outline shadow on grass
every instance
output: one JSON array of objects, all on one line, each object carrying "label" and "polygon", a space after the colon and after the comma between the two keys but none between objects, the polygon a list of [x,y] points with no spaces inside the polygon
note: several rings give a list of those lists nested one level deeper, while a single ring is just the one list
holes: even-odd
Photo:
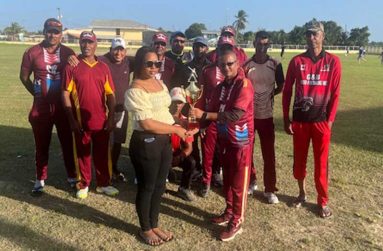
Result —
[{"label": "shadow on grass", "polygon": [[[335,120],[332,133],[331,143],[340,144],[372,152],[383,153],[383,132],[382,128],[383,122],[383,107],[374,107],[375,108],[345,111],[339,111]],[[283,123],[282,118],[275,118],[276,130],[283,132]],[[276,142],[278,145],[278,140]]]},{"label": "shadow on grass", "polygon": [[26,227],[15,224],[8,221],[4,219],[0,219],[0,236],[7,239],[12,242],[17,244],[17,246],[22,247],[29,250],[51,250],[53,246],[57,250],[77,250],[74,246],[69,245],[53,239],[47,236],[42,235],[31,230]]}]

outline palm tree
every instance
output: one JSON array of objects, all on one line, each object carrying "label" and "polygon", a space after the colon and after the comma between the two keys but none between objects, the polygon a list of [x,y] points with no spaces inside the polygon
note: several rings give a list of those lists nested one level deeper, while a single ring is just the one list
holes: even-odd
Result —
[{"label": "palm tree", "polygon": [[233,26],[234,26],[237,32],[236,33],[236,37],[237,39],[237,34],[241,31],[239,30],[244,30],[246,27],[247,22],[248,24],[247,17],[248,17],[247,13],[243,10],[239,10],[237,15],[235,16],[236,20],[233,22]]},{"label": "palm tree", "polygon": [[25,29],[20,25],[16,22],[12,22],[10,26],[5,28],[3,32],[9,36],[11,36],[13,42],[15,39],[16,35],[25,31]]}]

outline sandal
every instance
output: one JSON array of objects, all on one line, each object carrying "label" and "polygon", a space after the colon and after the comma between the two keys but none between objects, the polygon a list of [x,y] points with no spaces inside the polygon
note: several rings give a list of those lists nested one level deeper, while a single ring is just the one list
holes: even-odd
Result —
[{"label": "sandal", "polygon": [[173,238],[174,237],[172,233],[168,231],[163,230],[159,228],[154,228],[152,229],[155,234],[164,241],[167,242],[171,241]]},{"label": "sandal", "polygon": [[293,203],[293,207],[298,208],[300,208],[303,204],[304,203],[306,202],[307,198],[306,196],[299,196],[296,198],[295,199]]},{"label": "sandal", "polygon": [[142,231],[139,232],[139,235],[145,243],[151,246],[157,246],[163,244],[163,240],[151,230],[145,232],[148,232],[146,233]]},{"label": "sandal", "polygon": [[319,211],[319,216],[322,218],[328,218],[332,216],[332,212],[330,208],[327,206],[320,206]]}]

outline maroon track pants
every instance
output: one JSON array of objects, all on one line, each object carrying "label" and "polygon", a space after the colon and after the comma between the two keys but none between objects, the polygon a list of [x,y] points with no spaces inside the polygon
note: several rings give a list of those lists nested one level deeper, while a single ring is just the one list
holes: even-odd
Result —
[{"label": "maroon track pants", "polygon": [[89,186],[91,181],[92,174],[91,167],[91,152],[92,150],[93,161],[96,172],[96,176],[97,186],[103,187],[110,185],[112,170],[111,158],[109,146],[109,133],[103,129],[98,131],[85,131],[80,135],[75,135],[76,147],[75,152],[77,159],[78,168],[78,172],[80,176],[80,188],[84,188]]},{"label": "maroon track pants", "polygon": [[220,163],[219,163],[217,147],[218,147],[217,142],[217,129],[215,123],[211,123],[206,129],[205,134],[201,140],[202,152],[202,165],[203,171],[202,182],[205,184],[211,184],[212,174],[215,173],[219,173],[220,167]]},{"label": "maroon track pants", "polygon": [[314,177],[316,189],[318,194],[317,201],[318,205],[325,206],[328,202],[328,159],[331,131],[326,120],[323,122],[315,122],[309,123],[293,122],[292,127],[293,131],[294,157],[293,173],[295,178],[298,180],[303,180],[306,176],[307,172],[306,171],[307,158],[310,140],[312,140],[314,159]]},{"label": "maroon track pants", "polygon": [[66,115],[60,103],[58,104],[39,104],[42,103],[35,99],[35,100],[29,115],[29,121],[31,124],[34,136],[35,144],[36,179],[41,180],[46,180],[48,177],[48,168],[49,150],[52,134],[53,125],[55,125],[61,146],[65,166],[68,178],[76,178],[76,172],[73,153],[73,146],[72,135]]},{"label": "maroon track pants", "polygon": [[232,216],[232,223],[236,225],[243,223],[247,199],[247,192],[249,184],[250,177],[251,151],[252,147],[250,143],[249,145],[244,146],[240,147],[234,147],[230,146],[225,148],[221,154],[222,161],[223,167],[223,181],[224,185],[223,189],[226,201],[226,205],[225,214]]}]

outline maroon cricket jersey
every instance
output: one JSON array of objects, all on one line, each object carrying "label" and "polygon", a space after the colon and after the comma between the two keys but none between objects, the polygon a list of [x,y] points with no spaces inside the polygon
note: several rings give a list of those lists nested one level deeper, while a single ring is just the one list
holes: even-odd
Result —
[{"label": "maroon cricket jersey", "polygon": [[121,106],[123,106],[124,102],[124,95],[129,86],[130,76],[130,72],[129,61],[127,57],[124,58],[122,62],[118,64],[113,62],[115,61],[114,60],[109,53],[108,53],[103,56],[98,57],[98,60],[108,65],[110,71],[112,76],[115,89],[116,107],[120,105]]},{"label": "maroon cricket jersey", "polygon": [[114,95],[114,86],[112,77],[109,68],[105,63],[98,61],[92,64],[87,63],[84,59],[79,58],[80,63],[75,67],[68,65],[65,68],[63,79],[63,89],[71,93],[71,98],[72,106],[75,111],[75,117],[80,123],[84,130],[100,130],[104,128],[107,117],[106,112],[107,112],[106,105],[106,95]]},{"label": "maroon cricket jersey", "polygon": [[175,71],[175,65],[173,61],[169,58],[168,57],[164,57],[163,61],[162,59],[162,63],[161,67],[156,75],[156,79],[161,80],[163,81],[169,90],[170,90],[171,84],[172,86],[171,80]]},{"label": "maroon cricket jersey", "polygon": [[253,100],[254,94],[253,87],[251,81],[245,77],[243,70],[239,68],[238,74],[230,83],[225,80],[223,83],[218,86],[212,98],[209,109],[213,111],[220,112],[232,111],[234,107],[245,112],[237,121],[223,123],[217,122],[218,139],[220,144],[226,146],[241,146],[251,144],[253,140],[254,128]]},{"label": "maroon cricket jersey", "polygon": [[44,41],[27,49],[23,56],[21,67],[22,74],[29,74],[33,71],[34,77],[33,81],[34,87],[34,94],[35,98],[44,98],[47,103],[61,102],[61,87],[62,73],[67,62],[68,57],[75,54],[73,50],[61,44],[53,53],[49,53],[43,46]]},{"label": "maroon cricket jersey", "polygon": [[318,59],[315,61],[308,55],[308,51],[294,57],[290,62],[287,72],[282,101],[283,105],[283,114],[285,118],[289,118],[289,110],[292,93],[292,88],[295,83],[295,98],[293,106],[293,121],[302,122],[334,121],[338,104],[340,90],[341,68],[341,64],[339,58],[332,54],[322,51]]},{"label": "maroon cricket jersey", "polygon": [[[235,53],[240,66],[242,66],[247,60],[248,59],[246,54],[242,48],[236,47],[234,45],[233,50]],[[217,50],[215,49],[207,54],[207,59],[212,62],[214,63],[218,61],[218,59]]]}]

